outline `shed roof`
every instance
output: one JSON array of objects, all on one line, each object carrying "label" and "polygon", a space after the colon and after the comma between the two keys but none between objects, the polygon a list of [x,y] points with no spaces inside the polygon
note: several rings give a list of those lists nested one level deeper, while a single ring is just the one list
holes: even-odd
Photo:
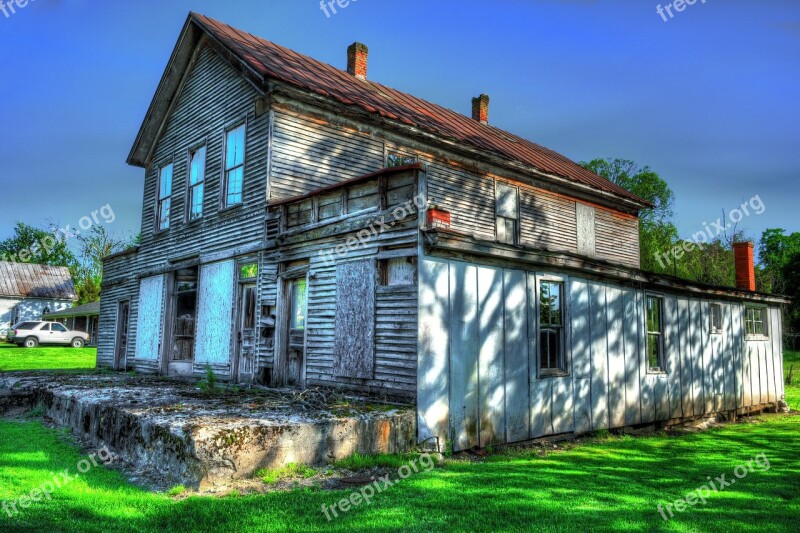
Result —
[{"label": "shed roof", "polygon": [[27,298],[41,298],[71,300],[77,299],[76,293],[70,273],[67,267],[0,261],[0,297]]},{"label": "shed roof", "polygon": [[89,303],[55,312],[49,313],[45,315],[46,319],[62,318],[90,316],[99,316],[100,312],[100,301]]},{"label": "shed roof", "polygon": [[480,122],[457,112],[378,83],[358,78],[332,66],[200,14],[191,13],[129,158],[129,163],[143,165],[149,149],[142,145],[156,141],[154,134],[145,134],[145,130],[156,131],[159,123],[157,115],[164,112],[173,95],[170,90],[177,90],[176,81],[179,77],[172,62],[178,62],[188,69],[187,51],[179,51],[188,42],[197,42],[197,28],[221,45],[263,80],[276,80],[306,90],[349,106],[355,106],[368,113],[423,130],[440,138],[464,144],[507,160],[529,166],[541,171],[623,199],[643,207],[650,207],[648,202],[604,178],[582,167],[561,154],[506,131]]}]

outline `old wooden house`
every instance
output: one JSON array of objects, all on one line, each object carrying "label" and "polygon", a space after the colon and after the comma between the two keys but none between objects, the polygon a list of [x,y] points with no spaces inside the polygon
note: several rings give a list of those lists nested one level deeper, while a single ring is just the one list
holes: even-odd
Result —
[{"label": "old wooden house", "polygon": [[628,426],[764,407],[782,401],[781,298],[754,292],[752,245],[738,245],[739,289],[703,286],[639,270],[638,214],[649,204],[559,154],[488,124],[489,100],[485,94],[473,99],[470,117],[368,80],[366,46],[356,43],[347,50],[347,70],[341,70],[203,16],[190,13],[127,161],[145,170],[141,246],[105,260],[97,364],[176,376],[201,375],[209,368],[227,380],[276,386],[327,386],[404,398],[418,405],[418,438],[461,449],[556,434]]},{"label": "old wooden house", "polygon": [[21,322],[39,320],[45,313],[58,311],[71,307],[78,300],[71,275],[67,267],[0,261],[0,337],[4,338],[10,328]]}]

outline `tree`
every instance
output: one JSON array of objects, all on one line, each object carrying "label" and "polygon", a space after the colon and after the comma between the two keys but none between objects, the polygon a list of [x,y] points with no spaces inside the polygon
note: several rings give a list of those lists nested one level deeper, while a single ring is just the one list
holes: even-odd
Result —
[{"label": "tree", "polygon": [[79,305],[100,300],[100,290],[102,282],[102,262],[103,258],[128,248],[131,244],[131,240],[117,238],[101,226],[92,226],[91,231],[77,237],[79,249],[79,262],[73,277],[79,299]]},{"label": "tree", "polygon": [[769,228],[763,232],[759,245],[759,261],[761,265],[758,278],[759,291],[781,293],[787,289],[787,281],[784,275],[784,269],[792,260],[800,254],[800,233],[796,232],[786,236],[784,229]]},{"label": "tree", "polygon": [[640,215],[640,246],[641,268],[648,271],[675,274],[675,265],[671,262],[659,261],[658,257],[673,249],[679,238],[677,227],[672,223],[674,194],[665,180],[647,166],[641,168],[634,162],[626,159],[606,159],[595,159],[589,162],[580,162],[581,166],[607,179],[652,204],[652,208],[643,209]]},{"label": "tree", "polygon": [[14,229],[14,236],[0,242],[0,260],[15,262],[41,264],[55,266],[64,266],[72,269],[76,267],[77,262],[67,243],[71,235],[65,235],[59,232],[30,226],[22,222],[18,222]]}]

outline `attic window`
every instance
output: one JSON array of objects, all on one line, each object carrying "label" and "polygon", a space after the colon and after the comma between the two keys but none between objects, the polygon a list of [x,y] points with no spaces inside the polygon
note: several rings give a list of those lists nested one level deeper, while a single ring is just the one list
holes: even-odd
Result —
[{"label": "attic window", "polygon": [[417,158],[412,156],[407,155],[394,152],[390,152],[387,156],[386,168],[390,168],[408,165],[413,164],[417,162]]}]

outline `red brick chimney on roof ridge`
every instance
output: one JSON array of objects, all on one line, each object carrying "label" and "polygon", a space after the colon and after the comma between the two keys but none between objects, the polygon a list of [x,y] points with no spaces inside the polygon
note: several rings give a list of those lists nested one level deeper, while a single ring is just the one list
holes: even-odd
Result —
[{"label": "red brick chimney on roof ridge", "polygon": [[360,79],[365,80],[367,76],[368,47],[361,43],[355,42],[347,49],[347,69],[348,73],[355,76]]},{"label": "red brick chimney on roof ridge", "polygon": [[756,286],[754,263],[754,244],[751,242],[737,242],[733,244],[735,267],[735,272],[736,286],[738,289],[755,292]]},{"label": "red brick chimney on roof ridge", "polygon": [[481,94],[480,96],[472,99],[472,118],[484,124],[488,124],[489,104],[489,96],[485,94]]}]

